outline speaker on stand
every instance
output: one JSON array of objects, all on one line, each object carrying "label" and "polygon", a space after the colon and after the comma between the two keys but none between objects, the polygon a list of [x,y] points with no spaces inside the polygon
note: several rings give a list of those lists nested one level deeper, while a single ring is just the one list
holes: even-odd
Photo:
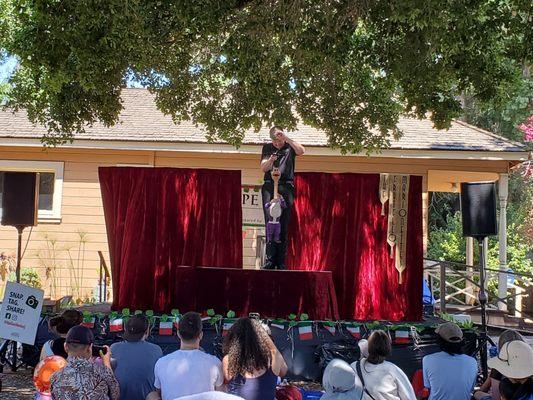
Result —
[{"label": "speaker on stand", "polygon": [[[24,229],[28,226],[37,226],[38,205],[39,183],[39,173],[31,172],[4,172],[4,179],[2,201],[2,212],[1,225],[16,227],[18,234],[16,276],[17,283],[20,283],[22,251],[22,236]],[[20,365],[18,358],[18,343],[7,339],[0,348],[0,364],[5,364],[9,365],[12,371],[16,371]]]},{"label": "speaker on stand", "polygon": [[487,318],[486,307],[488,298],[485,290],[486,282],[486,273],[485,269],[486,259],[484,244],[485,237],[497,235],[498,229],[497,225],[496,198],[496,187],[494,182],[477,182],[475,183],[461,183],[461,205],[463,236],[471,237],[477,240],[479,251],[479,263],[480,283],[479,300],[481,312],[481,329],[479,339],[479,347],[482,371],[485,380],[488,376],[487,353],[487,343],[490,339],[487,333]]}]

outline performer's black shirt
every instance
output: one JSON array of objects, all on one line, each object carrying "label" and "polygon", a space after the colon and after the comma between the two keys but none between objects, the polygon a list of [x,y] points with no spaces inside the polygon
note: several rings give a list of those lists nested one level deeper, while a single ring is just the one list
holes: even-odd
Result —
[{"label": "performer's black shirt", "polygon": [[[281,173],[280,182],[294,181],[294,173],[296,153],[290,145],[286,143],[281,149],[277,149],[271,142],[267,144],[263,145],[261,160],[267,160],[271,155],[276,153],[278,157],[274,163],[274,167],[278,167]],[[267,171],[264,175],[264,181],[272,182],[271,171]]]}]

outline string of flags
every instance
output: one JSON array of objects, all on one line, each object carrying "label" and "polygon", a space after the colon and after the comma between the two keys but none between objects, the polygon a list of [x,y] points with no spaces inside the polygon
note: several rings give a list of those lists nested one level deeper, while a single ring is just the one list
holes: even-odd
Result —
[{"label": "string of flags", "polygon": [[[420,332],[432,327],[425,324],[414,324],[402,323],[398,324],[382,321],[366,322],[344,321],[311,321],[306,313],[299,316],[292,314],[286,319],[261,319],[266,324],[272,329],[278,329],[284,331],[291,335],[297,335],[300,341],[306,341],[322,337],[329,334],[333,336],[340,335],[357,340],[367,337],[376,329],[381,329],[389,332],[395,344],[408,344],[417,339]],[[137,310],[133,313],[128,309],[124,309],[119,313],[115,311],[107,314],[101,313],[93,314],[87,311],[83,312],[83,325],[91,329],[99,328],[102,334],[108,333],[120,334],[124,329],[124,322],[133,315],[144,314],[150,321],[152,328],[152,335],[156,334],[160,336],[171,336],[176,334],[179,327],[180,313],[177,309],[172,310],[170,314],[155,315],[151,310],[145,311]],[[221,336],[226,336],[237,319],[234,311],[229,311],[225,316],[217,314],[211,309],[202,314],[202,320],[206,323],[213,325]]]}]

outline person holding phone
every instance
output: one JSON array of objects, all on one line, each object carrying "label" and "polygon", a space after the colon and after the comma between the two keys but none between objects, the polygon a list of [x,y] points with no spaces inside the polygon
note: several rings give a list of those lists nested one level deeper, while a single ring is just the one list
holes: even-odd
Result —
[{"label": "person holding phone", "polygon": [[92,331],[86,327],[79,325],[70,329],[65,340],[65,350],[68,354],[67,365],[61,370],[55,373],[51,379],[51,392],[53,400],[71,400],[75,399],[94,400],[119,400],[119,385],[111,369],[111,352],[108,346],[104,346],[104,350],[99,351],[103,364],[92,362],[94,337]]},{"label": "person holding phone", "polygon": [[302,145],[286,136],[282,128],[276,125],[270,129],[270,137],[273,142],[263,145],[261,160],[261,169],[264,174],[264,183],[261,191],[266,227],[271,221],[270,208],[270,204],[279,200],[274,198],[274,191],[275,183],[272,173],[274,169],[278,175],[279,173],[278,191],[283,200],[284,206],[279,219],[279,235],[275,234],[275,240],[269,240],[266,245],[266,261],[263,269],[285,269],[285,261],[287,250],[287,241],[290,218],[295,195],[294,184],[295,157],[305,153],[305,149]]}]

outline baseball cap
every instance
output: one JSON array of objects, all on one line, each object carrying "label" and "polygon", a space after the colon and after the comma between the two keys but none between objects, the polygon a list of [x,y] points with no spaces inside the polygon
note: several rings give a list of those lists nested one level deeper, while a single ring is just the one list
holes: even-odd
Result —
[{"label": "baseball cap", "polygon": [[88,328],[84,326],[79,325],[73,327],[68,331],[67,336],[65,342],[67,343],[88,345],[94,343],[94,337],[92,331]]},{"label": "baseball cap", "polygon": [[149,327],[149,323],[147,318],[143,315],[134,315],[127,320],[125,324],[123,338],[126,340],[131,342],[140,341]]},{"label": "baseball cap", "polygon": [[529,377],[533,375],[533,350],[529,344],[522,341],[512,341],[504,344],[500,350],[498,356],[488,360],[488,366],[495,369],[507,378],[517,379],[521,379]]},{"label": "baseball cap", "polygon": [[435,331],[441,338],[448,342],[453,343],[460,343],[463,339],[463,334],[461,330],[458,325],[452,322],[447,322],[438,326]]}]

